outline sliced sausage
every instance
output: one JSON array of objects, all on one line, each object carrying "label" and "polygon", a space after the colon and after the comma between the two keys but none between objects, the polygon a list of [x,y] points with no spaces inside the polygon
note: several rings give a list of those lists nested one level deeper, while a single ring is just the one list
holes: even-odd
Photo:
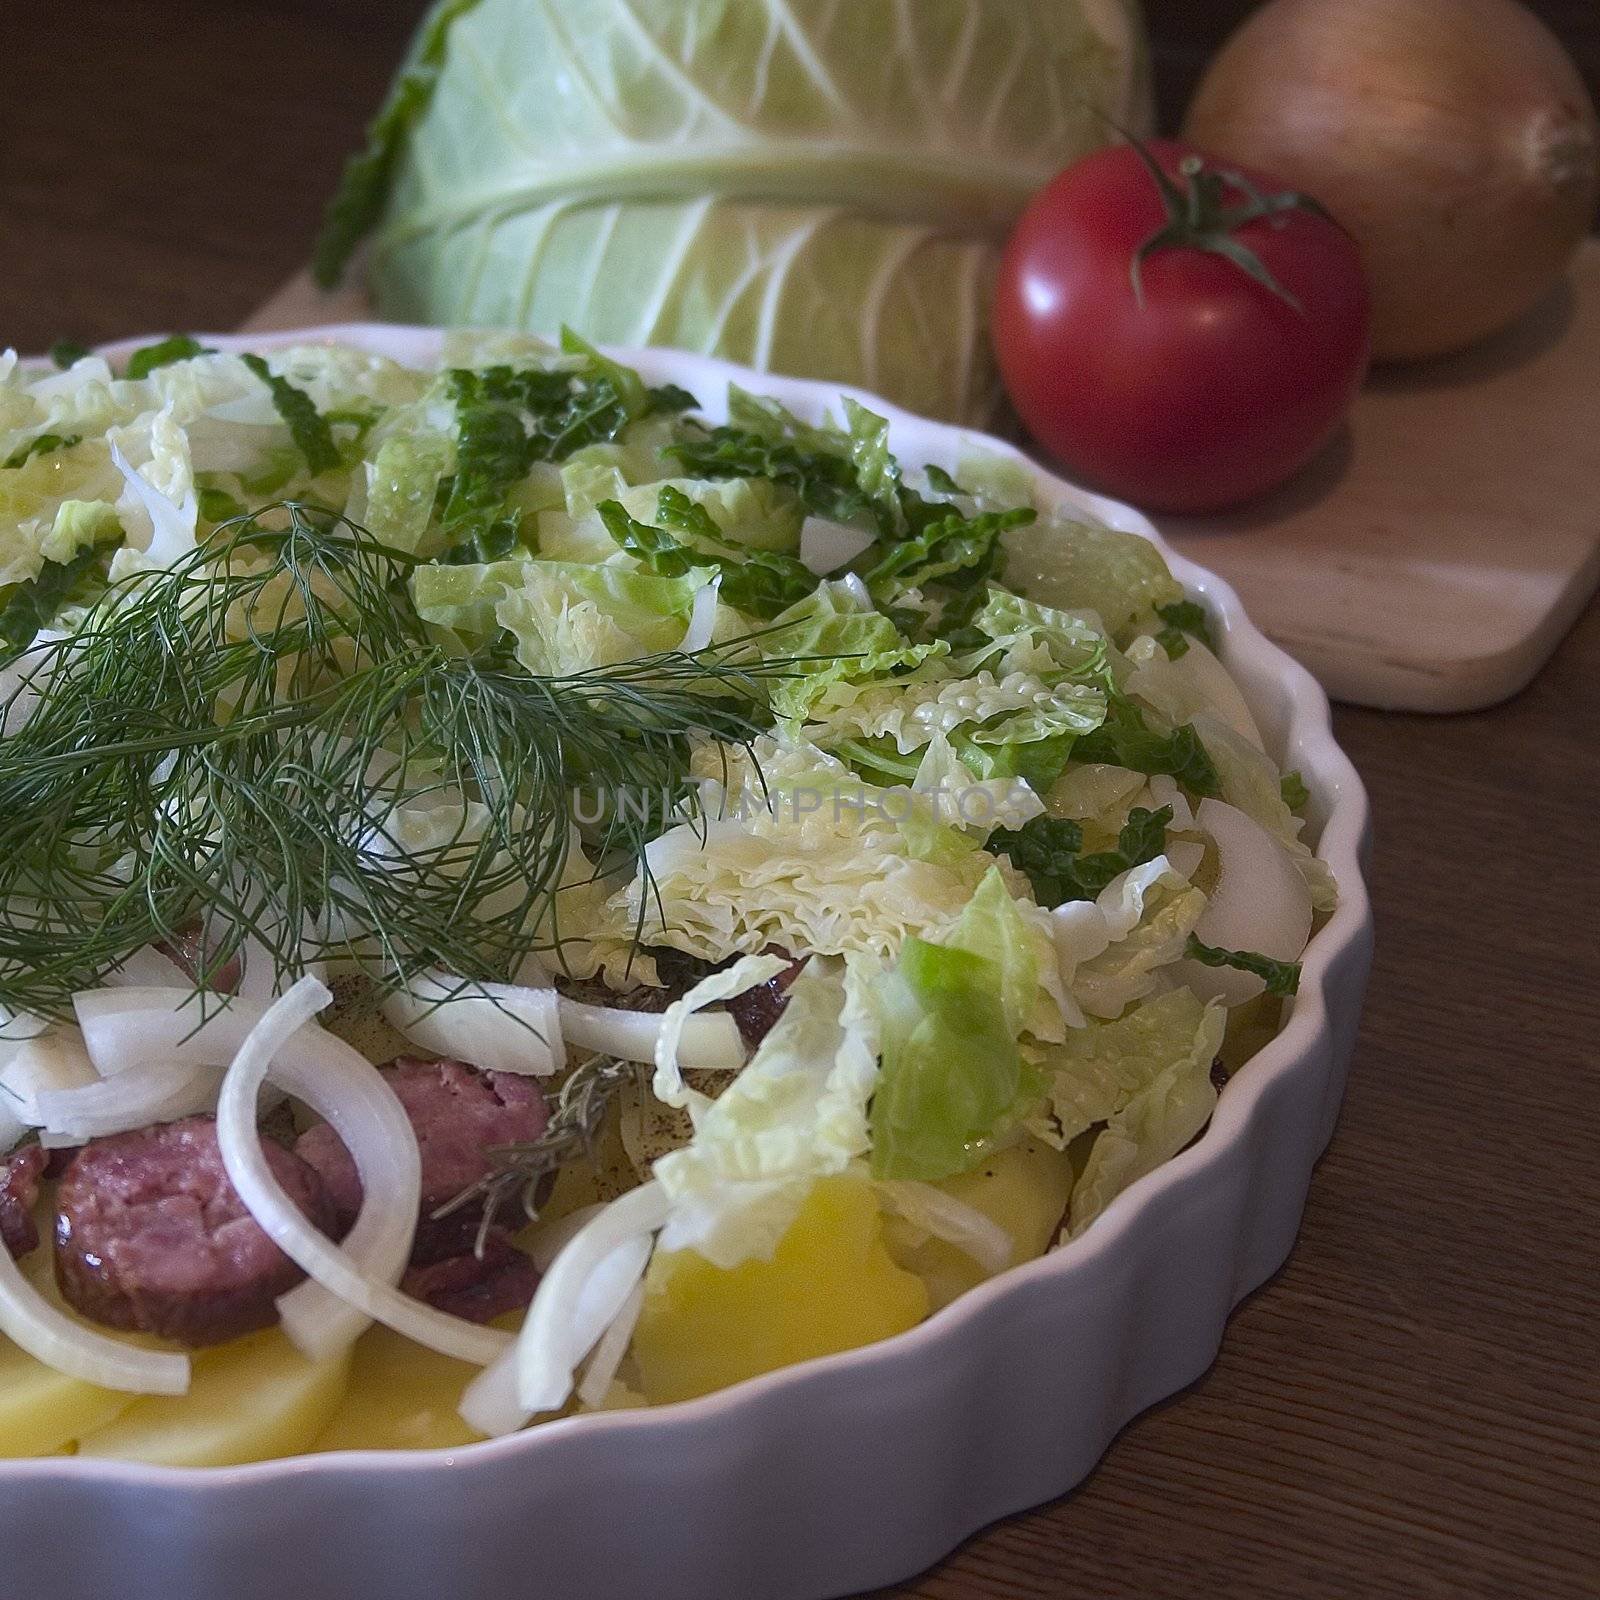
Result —
[{"label": "sliced sausage", "polygon": [[730,998],[725,1007],[733,1017],[745,1044],[753,1049],[761,1043],[781,1016],[787,1004],[787,991],[805,965],[807,958],[790,959],[786,950],[770,948],[763,953],[789,959],[790,964],[767,981]]},{"label": "sliced sausage", "polygon": [[34,1211],[49,1161],[48,1153],[35,1143],[0,1161],[0,1246],[17,1258],[30,1254],[40,1243]]},{"label": "sliced sausage", "polygon": [[[662,987],[640,987],[626,991],[614,991],[598,980],[569,980],[558,977],[555,984],[564,996],[586,1003],[630,1011],[661,1012],[703,978],[732,964],[732,959],[716,965],[668,948],[654,948],[648,952],[655,960]],[[733,1017],[746,1046],[753,1048],[761,1043],[787,1005],[787,990],[805,964],[807,957],[791,958],[788,951],[771,946],[764,953],[781,957],[791,964],[773,978],[708,1009],[724,1009]]]},{"label": "sliced sausage", "polygon": [[[57,1281],[68,1302],[89,1318],[112,1327],[158,1335],[195,1348],[220,1343],[275,1322],[274,1301],[304,1276],[253,1220],[226,1175],[212,1118],[197,1116],[91,1142],[78,1152],[58,1186],[55,1261]],[[305,1215],[326,1232],[333,1210],[316,1172],[285,1148],[268,1139],[262,1145],[275,1177]]]},{"label": "sliced sausage", "polygon": [[[169,959],[193,982],[198,985],[210,953],[207,948],[206,927],[197,919],[175,932],[171,939],[158,940],[154,947]],[[237,992],[243,969],[242,958],[236,953],[210,975],[207,984],[210,991],[219,994],[233,994]]]},{"label": "sliced sausage", "polygon": [[[482,1204],[462,1205],[441,1218],[432,1214],[492,1171],[491,1148],[535,1140],[547,1126],[548,1110],[542,1093],[534,1080],[513,1074],[480,1072],[458,1061],[402,1058],[380,1069],[402,1103],[415,1130],[422,1159],[422,1179],[419,1223],[411,1260],[416,1266],[433,1263],[472,1251],[483,1215]],[[348,1230],[360,1208],[362,1191],[355,1163],[330,1125],[319,1124],[300,1136],[295,1151],[318,1172],[334,1205],[337,1228]]]},{"label": "sliced sausage", "polygon": [[505,1231],[494,1227],[486,1236],[482,1257],[470,1251],[409,1269],[401,1282],[402,1291],[440,1310],[479,1323],[487,1323],[508,1312],[526,1308],[531,1301],[540,1276],[532,1261],[512,1243]]}]

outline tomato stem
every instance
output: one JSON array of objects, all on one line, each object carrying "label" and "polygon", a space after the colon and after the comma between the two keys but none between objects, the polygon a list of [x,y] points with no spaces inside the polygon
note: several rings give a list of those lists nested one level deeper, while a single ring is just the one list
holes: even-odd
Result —
[{"label": "tomato stem", "polygon": [[[1312,197],[1293,190],[1268,195],[1237,171],[1208,168],[1202,155],[1185,155],[1179,166],[1181,182],[1170,176],[1140,139],[1124,134],[1153,178],[1167,211],[1167,221],[1138,247],[1130,264],[1130,278],[1138,305],[1144,306],[1143,265],[1150,256],[1167,249],[1192,248],[1215,254],[1228,260],[1303,316],[1305,307],[1271,272],[1257,254],[1235,236],[1236,230],[1261,219],[1275,222],[1291,211],[1305,211],[1332,221],[1326,209]],[[1225,198],[1229,185],[1246,196],[1243,201],[1229,206]]]}]

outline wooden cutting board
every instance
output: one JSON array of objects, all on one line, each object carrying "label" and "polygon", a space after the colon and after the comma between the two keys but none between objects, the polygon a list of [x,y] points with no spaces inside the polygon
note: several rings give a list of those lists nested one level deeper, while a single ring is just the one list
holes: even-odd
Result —
[{"label": "wooden cutting board", "polygon": [[[1161,525],[1178,549],[1235,584],[1255,622],[1312,670],[1334,698],[1390,709],[1448,713],[1493,705],[1523,689],[1552,653],[1600,583],[1600,240],[1587,244],[1566,284],[1517,329],[1484,347],[1445,361],[1376,375],[1360,398],[1343,435],[1318,462],[1283,490],[1241,512],[1208,519],[1162,518]],[[249,331],[364,319],[371,314],[360,289],[324,294],[304,276],[289,283],[245,323]]]}]

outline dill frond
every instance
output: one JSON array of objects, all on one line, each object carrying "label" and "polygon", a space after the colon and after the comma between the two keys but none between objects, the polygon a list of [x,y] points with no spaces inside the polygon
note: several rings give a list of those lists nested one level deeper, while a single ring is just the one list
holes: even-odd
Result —
[{"label": "dill frond", "polygon": [[[310,961],[354,962],[385,987],[440,965],[468,980],[508,979],[528,953],[561,943],[550,900],[569,868],[571,796],[579,789],[671,795],[685,783],[692,735],[744,746],[768,723],[762,683],[785,665],[673,653],[563,677],[531,677],[495,644],[470,654],[418,617],[406,582],[417,561],[336,514],[291,501],[225,525],[195,554],[167,571],[131,575],[110,588],[71,637],[27,650],[20,664],[40,699],[23,722],[16,690],[0,707],[0,725],[22,724],[0,740],[0,1003],[48,1017],[69,1016],[74,992],[93,985],[133,952],[200,920],[213,973],[243,949],[289,981]],[[608,863],[635,863],[665,816],[611,807],[594,845]],[[432,806],[458,822],[426,848],[406,848],[406,818]]]}]

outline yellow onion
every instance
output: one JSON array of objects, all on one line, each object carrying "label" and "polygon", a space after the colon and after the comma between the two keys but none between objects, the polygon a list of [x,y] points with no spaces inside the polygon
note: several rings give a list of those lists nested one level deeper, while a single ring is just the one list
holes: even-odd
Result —
[{"label": "yellow onion", "polygon": [[1363,251],[1374,300],[1374,354],[1379,360],[1409,359],[1447,353],[1506,326],[1536,303],[1559,279],[1593,220],[1600,172],[1595,108],[1576,69],[1554,36],[1531,12],[1510,0],[1274,0],[1242,26],[1208,70],[1187,116],[1184,137],[1215,156],[1254,166],[1320,199],[1356,238]]}]

